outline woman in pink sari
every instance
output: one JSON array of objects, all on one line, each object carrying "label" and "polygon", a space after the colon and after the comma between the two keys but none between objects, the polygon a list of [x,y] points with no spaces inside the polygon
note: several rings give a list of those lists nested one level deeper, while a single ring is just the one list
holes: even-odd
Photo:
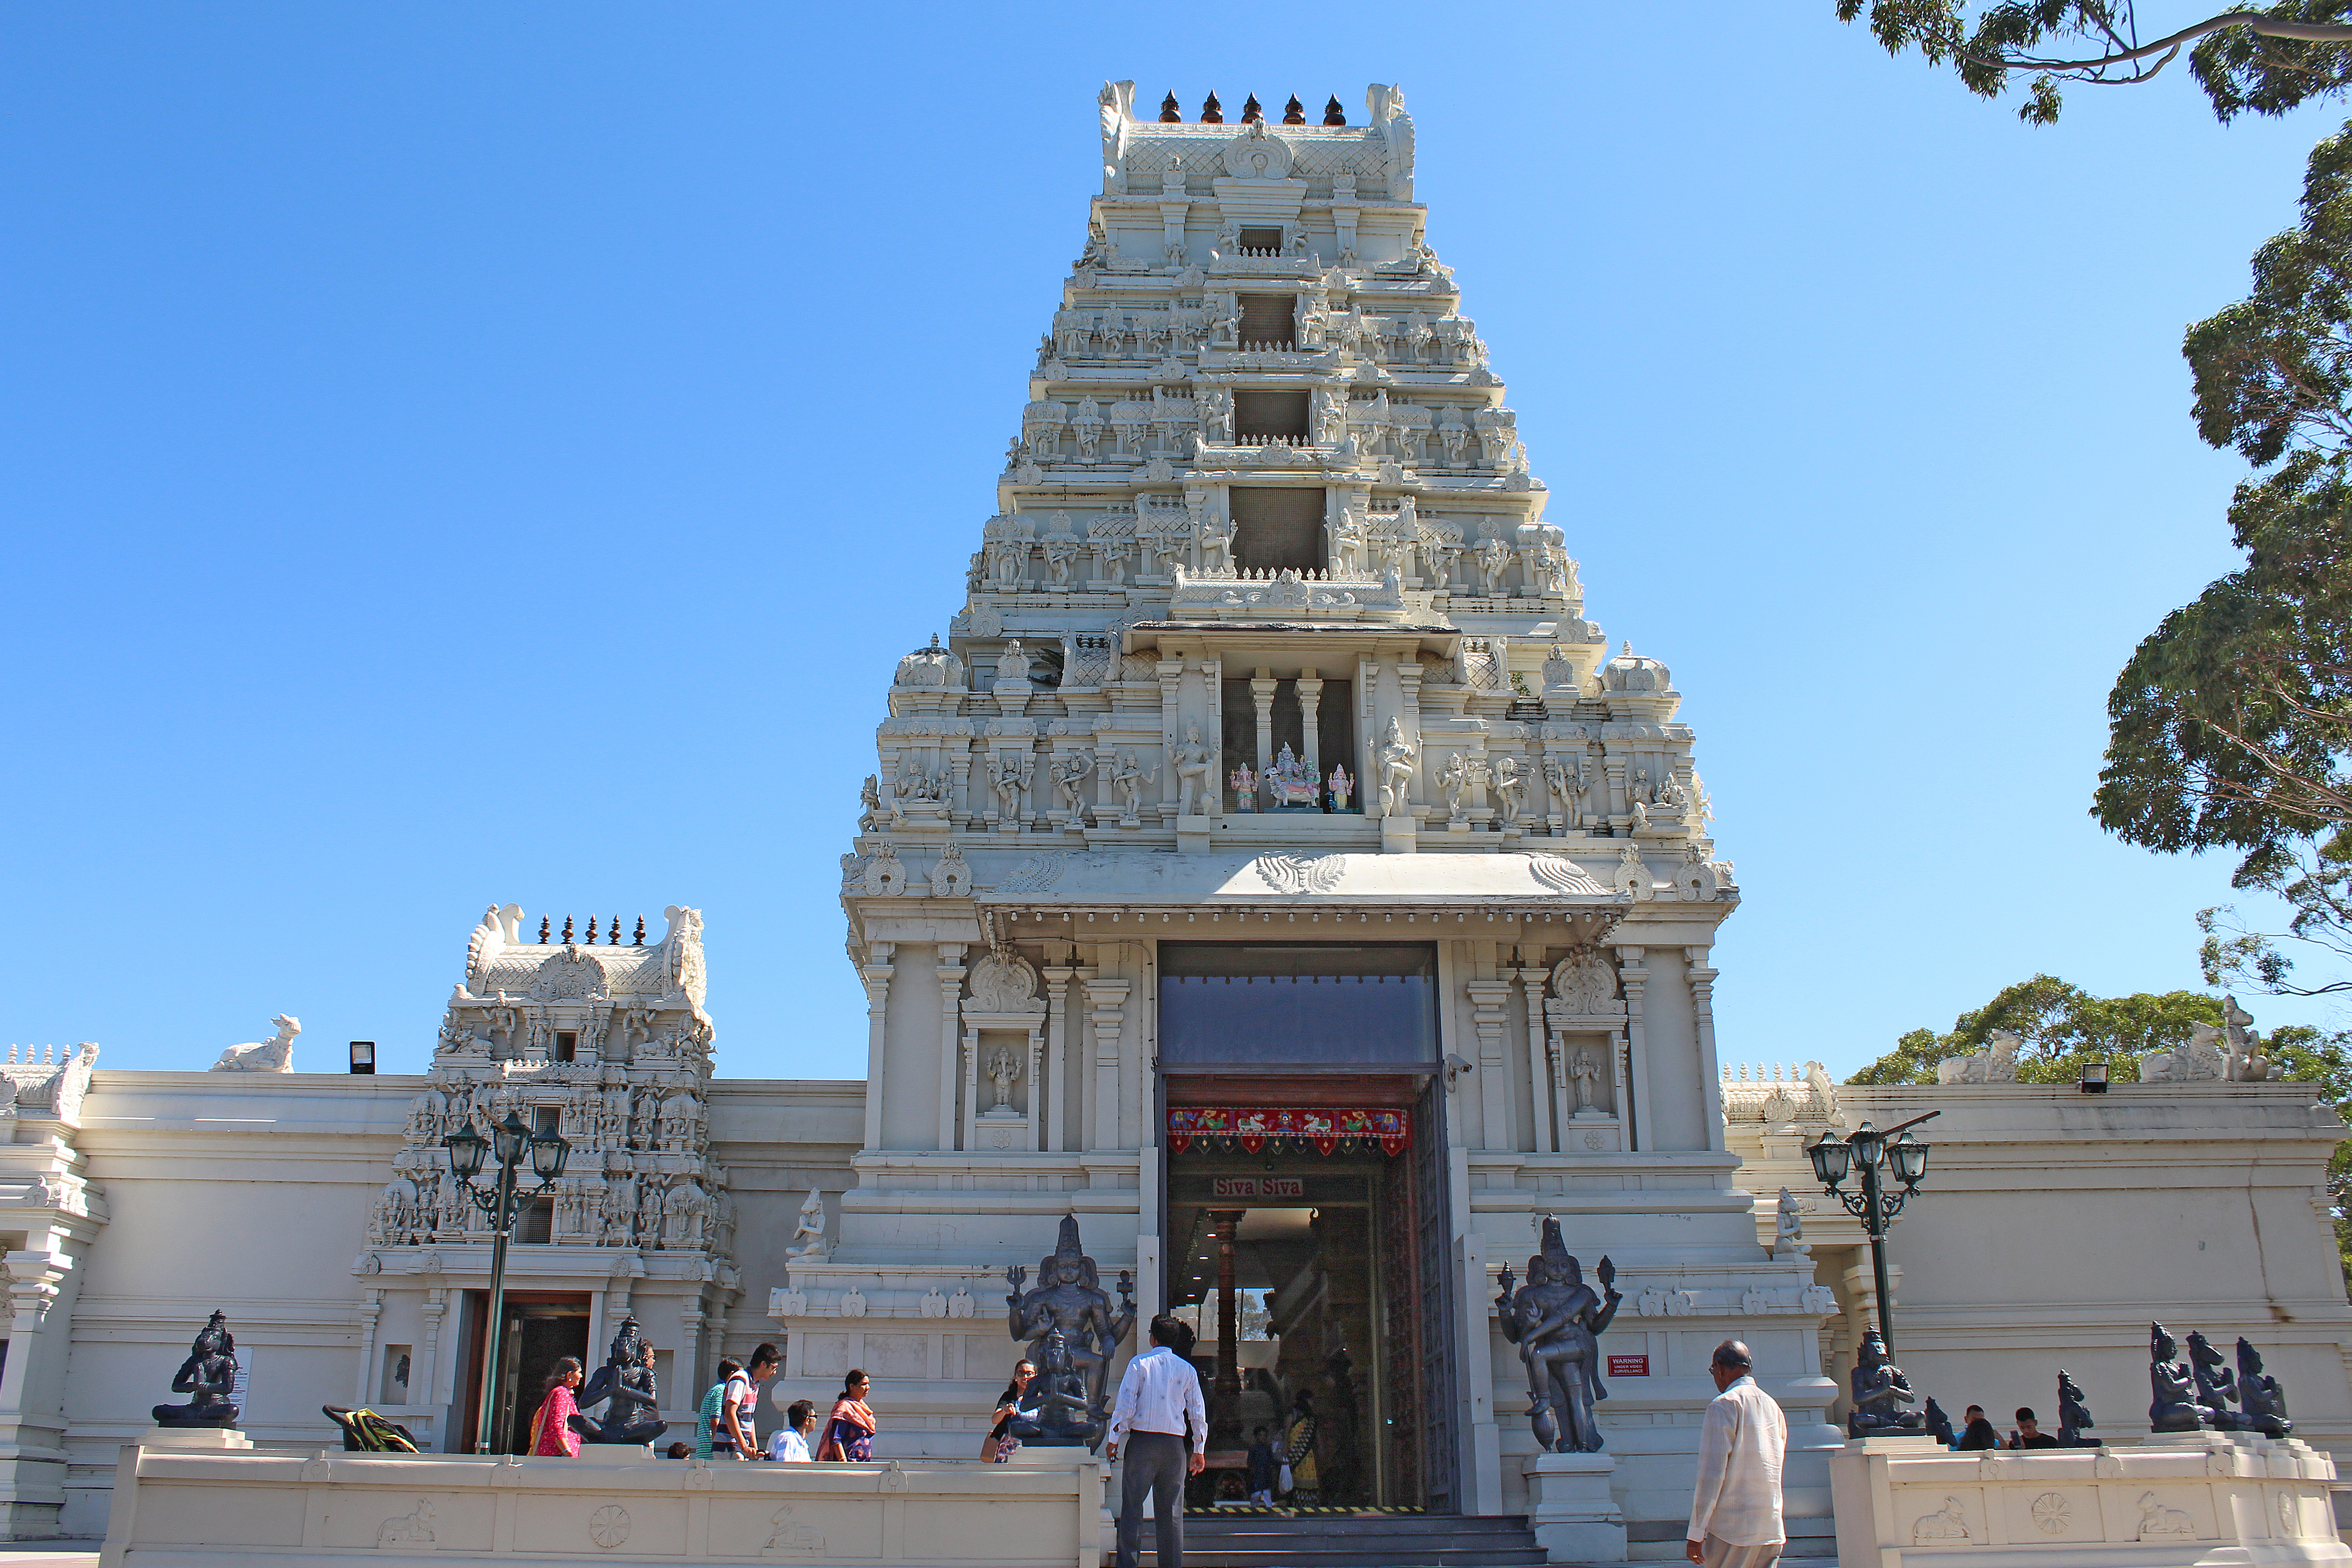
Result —
[{"label": "woman in pink sari", "polygon": [[583,1374],[580,1360],[566,1356],[559,1361],[550,1373],[543,1398],[532,1421],[530,1452],[534,1457],[577,1457],[582,1438],[571,1427],[570,1419],[578,1407],[573,1391],[583,1383]]},{"label": "woman in pink sari", "polygon": [[846,1375],[844,1395],[836,1401],[821,1439],[817,1456],[819,1461],[863,1461],[871,1459],[871,1442],[877,1427],[876,1416],[865,1400],[870,1383],[862,1370],[854,1369]]}]

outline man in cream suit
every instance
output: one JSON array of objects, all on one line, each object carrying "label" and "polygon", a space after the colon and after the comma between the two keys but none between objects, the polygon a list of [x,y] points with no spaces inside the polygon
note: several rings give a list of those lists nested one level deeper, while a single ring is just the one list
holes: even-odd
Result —
[{"label": "man in cream suit", "polygon": [[1696,1479],[1686,1538],[1686,1558],[1702,1568],[1773,1568],[1785,1544],[1781,1479],[1787,1440],[1786,1418],[1779,1406],[1752,1379],[1752,1355],[1743,1342],[1725,1341],[1714,1352],[1710,1371],[1719,1392],[1706,1411],[1700,1438]]}]

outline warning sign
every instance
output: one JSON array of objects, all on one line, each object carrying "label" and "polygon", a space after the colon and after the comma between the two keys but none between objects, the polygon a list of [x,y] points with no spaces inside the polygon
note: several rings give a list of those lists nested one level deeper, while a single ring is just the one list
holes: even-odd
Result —
[{"label": "warning sign", "polygon": [[1644,1354],[1610,1354],[1607,1358],[1608,1375],[1616,1377],[1633,1377],[1649,1375],[1648,1356]]}]

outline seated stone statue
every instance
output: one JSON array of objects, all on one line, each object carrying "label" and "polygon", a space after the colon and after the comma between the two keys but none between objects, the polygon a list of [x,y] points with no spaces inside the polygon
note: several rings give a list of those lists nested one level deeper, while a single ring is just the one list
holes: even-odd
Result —
[{"label": "seated stone statue", "polygon": [[655,1416],[658,1397],[652,1347],[646,1343],[638,1324],[633,1316],[625,1318],[611,1343],[607,1363],[590,1376],[578,1399],[582,1407],[605,1406],[603,1417],[593,1417],[577,1409],[571,1414],[568,1423],[590,1443],[638,1445],[651,1442],[667,1429],[667,1423]]},{"label": "seated stone statue", "polygon": [[168,1427],[232,1427],[239,1418],[239,1407],[229,1399],[238,1370],[233,1338],[225,1327],[225,1314],[216,1309],[192,1343],[192,1353],[171,1382],[172,1391],[190,1394],[193,1397],[187,1405],[161,1405],[152,1407],[152,1417],[159,1426]]},{"label": "seated stone statue", "polygon": [[1902,1371],[1889,1362],[1882,1334],[1874,1326],[1865,1333],[1851,1378],[1852,1411],[1849,1419],[1850,1437],[1911,1435],[1920,1432],[1924,1419],[1919,1412],[1902,1408],[1916,1400],[1915,1393]]},{"label": "seated stone statue", "polygon": [[1100,1443],[1108,1424],[1091,1407],[1086,1375],[1078,1369],[1063,1332],[1056,1328],[1046,1334],[1040,1360],[1040,1370],[1023,1396],[1024,1404],[1010,1420],[1010,1431],[1024,1443],[1038,1446],[1083,1446],[1092,1449]]},{"label": "seated stone statue", "polygon": [[2081,1447],[2098,1446],[2098,1439],[2083,1439],[2078,1434],[2095,1426],[2083,1391],[2063,1370],[2060,1369],[2058,1375],[2058,1390],[2060,1418],[2060,1439],[2062,1447]]},{"label": "seated stone statue", "polygon": [[2272,1439],[2284,1439],[2291,1435],[2294,1424],[2288,1417],[2283,1391],[2274,1376],[2264,1374],[2261,1355],[2242,1335],[2237,1342],[2237,1385],[2242,1411],[2241,1419],[2243,1428],[2259,1431]]},{"label": "seated stone statue", "polygon": [[2173,1363],[2179,1346],[2161,1324],[2151,1322],[2151,1377],[2153,1396],[2149,1418],[2153,1432],[2189,1432],[2211,1426],[2215,1413],[2211,1407],[2196,1400],[2192,1377],[2189,1366]]}]

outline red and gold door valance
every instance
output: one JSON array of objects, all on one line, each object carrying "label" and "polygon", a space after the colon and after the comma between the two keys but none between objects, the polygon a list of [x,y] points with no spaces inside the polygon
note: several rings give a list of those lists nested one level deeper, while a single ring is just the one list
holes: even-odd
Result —
[{"label": "red and gold door valance", "polygon": [[1411,1141],[1411,1112],[1403,1109],[1354,1108],[1311,1109],[1244,1107],[1171,1107],[1168,1112],[1167,1132],[1171,1149],[1181,1153],[1198,1141],[1204,1149],[1223,1151],[1236,1149],[1254,1155],[1268,1146],[1302,1151],[1310,1147],[1324,1155],[1378,1147],[1391,1157],[1405,1151]]}]

